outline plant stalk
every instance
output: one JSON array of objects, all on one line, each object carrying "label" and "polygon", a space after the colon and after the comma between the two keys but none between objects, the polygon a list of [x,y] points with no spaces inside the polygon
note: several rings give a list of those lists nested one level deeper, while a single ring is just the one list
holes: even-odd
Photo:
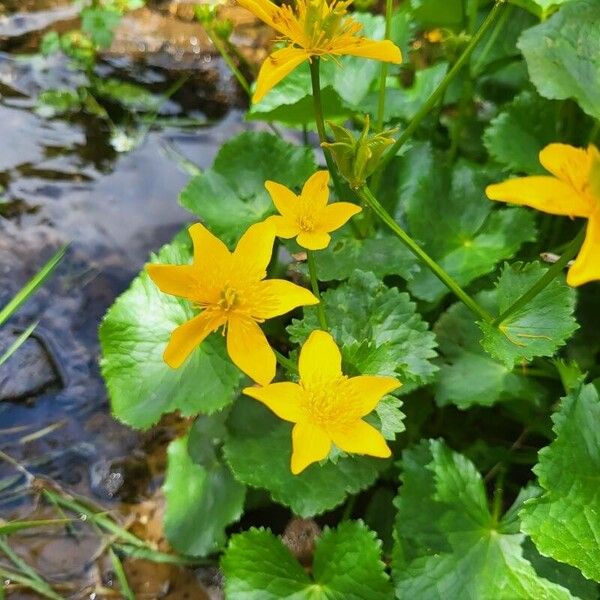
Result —
[{"label": "plant stalk", "polygon": [[[388,63],[384,61],[381,63],[378,102],[378,109],[376,127],[376,131],[382,131],[384,123],[385,100],[386,94],[386,85],[388,70]],[[391,33],[391,23],[393,11],[393,0],[386,0],[385,29],[385,40],[389,40]]]},{"label": "plant stalk", "polygon": [[307,260],[312,290],[314,294],[318,299],[319,303],[317,306],[317,311],[319,323],[322,330],[327,331],[328,329],[326,317],[321,295],[319,289],[316,264],[313,250],[307,250]]}]

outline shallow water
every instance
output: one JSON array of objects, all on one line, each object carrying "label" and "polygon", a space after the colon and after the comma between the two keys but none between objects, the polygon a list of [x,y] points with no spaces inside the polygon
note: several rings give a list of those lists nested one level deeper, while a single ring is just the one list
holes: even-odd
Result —
[{"label": "shallow water", "polygon": [[[242,121],[238,91],[221,62],[209,52],[197,52],[198,40],[192,40],[192,51],[158,51],[132,62],[131,57],[114,55],[100,68],[152,83],[153,91],[162,91],[184,74],[190,77],[184,86],[163,108],[164,115],[203,117],[207,124],[189,130],[172,127],[151,128],[130,152],[118,154],[110,144],[110,128],[105,121],[86,115],[48,120],[35,112],[37,93],[76,77],[63,61],[25,57],[48,27],[62,27],[73,18],[73,10],[65,1],[4,2],[0,14],[0,169],[4,217],[0,217],[0,306],[4,305],[61,245],[70,243],[67,255],[52,277],[0,332],[0,350],[33,321],[40,321],[35,333],[0,369],[0,449],[33,475],[51,478],[57,485],[115,509],[151,498],[159,486],[166,442],[178,425],[175,420],[145,433],[133,432],[111,419],[105,390],[99,373],[97,327],[106,309],[143,265],[148,253],[169,240],[192,217],[177,205],[177,195],[190,177],[173,157],[172,149],[201,168],[209,166],[218,147],[233,134],[249,126]],[[77,581],[89,582],[95,542],[48,535],[22,547],[22,553],[51,578],[74,583],[71,597],[91,597],[77,594]],[[19,469],[5,461],[0,461],[0,516],[5,519],[27,516],[36,506],[36,498]],[[137,562],[138,576],[148,586],[148,572]],[[139,597],[187,597],[173,588],[170,595],[148,595]],[[167,570],[160,585],[169,582],[173,574]],[[189,597],[203,597],[196,586]],[[62,565],[52,563],[62,555]],[[9,597],[31,597],[20,593]]]}]

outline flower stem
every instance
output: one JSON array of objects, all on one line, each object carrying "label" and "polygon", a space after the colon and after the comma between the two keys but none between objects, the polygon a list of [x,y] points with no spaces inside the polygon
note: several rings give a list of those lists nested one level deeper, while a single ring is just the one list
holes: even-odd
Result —
[{"label": "flower stem", "polygon": [[542,277],[501,314],[494,320],[492,324],[497,327],[509,317],[516,312],[525,306],[534,298],[561,273],[571,259],[576,255],[580,248],[585,235],[585,226],[570,243],[563,253],[559,260],[550,267]]},{"label": "flower stem", "polygon": [[296,364],[288,358],[281,353],[275,349],[273,349],[277,360],[280,364],[289,371],[294,373],[298,373],[298,368]]},{"label": "flower stem", "polygon": [[436,89],[422,106],[396,141],[389,149],[382,158],[381,162],[375,174],[376,175],[381,171],[398,152],[401,147],[408,141],[421,122],[435,106],[450,84],[459,73],[469,58],[475,48],[493,24],[501,12],[505,4],[505,0],[498,0],[467,46],[461,55],[441,82]]},{"label": "flower stem", "polygon": [[236,65],[233,59],[230,55],[226,47],[210,27],[205,27],[206,33],[221,56],[230,69],[237,80],[248,96],[251,96],[251,90],[248,82]]},{"label": "flower stem", "polygon": [[328,329],[324,308],[318,285],[317,270],[313,251],[307,249],[307,259],[311,284],[312,290],[315,296],[318,298],[319,302],[317,309],[318,318],[321,329],[327,331]]},{"label": "flower stem", "polygon": [[[388,70],[388,62],[382,62],[380,69],[380,77],[378,103],[378,108],[376,128],[377,131],[383,131],[386,91],[386,85]],[[385,31],[385,39],[388,40],[391,34],[391,25],[393,9],[393,0],[386,0]]]},{"label": "flower stem", "polygon": [[464,291],[456,281],[407,234],[397,223],[373,195],[368,186],[364,186],[356,192],[359,196],[388,227],[417,258],[424,264],[476,315],[488,323],[492,322],[493,317],[471,297],[468,293]]}]

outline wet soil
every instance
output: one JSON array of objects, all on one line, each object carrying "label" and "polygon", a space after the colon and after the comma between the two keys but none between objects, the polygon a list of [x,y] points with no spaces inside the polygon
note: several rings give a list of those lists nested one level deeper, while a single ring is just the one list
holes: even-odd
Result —
[{"label": "wet soil", "polygon": [[[63,59],[29,56],[47,29],[65,30],[76,25],[76,12],[67,0],[3,0],[0,10],[0,304],[4,305],[59,247],[69,243],[68,253],[52,277],[0,332],[0,354],[31,322],[40,321],[33,335],[0,369],[0,462],[0,518],[4,519],[49,516],[49,509],[40,504],[26,473],[49,479],[60,488],[86,497],[141,528],[140,533],[166,548],[159,521],[163,502],[159,492],[164,463],[164,449],[181,425],[173,418],[148,432],[135,432],[117,423],[110,415],[106,393],[99,371],[98,325],[106,309],[142,267],[146,257],[190,221],[192,217],[177,205],[177,195],[190,176],[173,157],[173,150],[201,168],[209,166],[221,143],[247,126],[242,119],[243,96],[183,3],[159,3],[127,17],[100,66],[104,74],[119,74],[159,92],[185,74],[187,83],[162,107],[164,117],[193,117],[205,125],[187,129],[164,125],[141,132],[132,151],[118,154],[110,144],[111,125],[105,120],[81,113],[65,118],[42,118],[35,110],[38,93],[73,81],[77,76]],[[119,597],[111,567],[96,532],[89,527],[73,537],[64,528],[20,537],[18,552],[51,582],[63,585],[65,598]],[[213,573],[135,561],[125,564],[131,584],[139,598],[205,598]],[[236,34],[245,54],[260,56],[263,32],[246,15],[237,12],[240,26]],[[10,587],[9,598],[34,598],[29,592]],[[218,576],[212,592],[218,597]]]}]

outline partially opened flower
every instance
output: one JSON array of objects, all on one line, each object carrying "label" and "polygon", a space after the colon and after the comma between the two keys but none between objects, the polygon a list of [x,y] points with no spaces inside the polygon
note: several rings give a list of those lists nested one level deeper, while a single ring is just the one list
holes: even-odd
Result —
[{"label": "partially opened flower", "polygon": [[347,15],[347,8],[351,4],[350,0],[328,2],[327,0],[296,0],[295,7],[285,3],[280,7],[269,0],[238,0],[239,4],[250,11],[257,17],[281,34],[288,45],[274,52],[265,60],[258,75],[253,102],[261,101],[264,95],[301,63],[313,57],[351,55],[387,62],[401,63],[401,53],[398,47],[388,40],[380,41],[371,40],[359,35],[362,25]]},{"label": "partially opened flower", "polygon": [[234,252],[230,252],[223,242],[214,236],[201,224],[192,225],[189,230],[194,246],[193,264],[189,265],[170,265],[150,264],[145,268],[153,281],[163,292],[187,299],[201,310],[200,314],[174,330],[164,353],[164,361],[173,368],[180,367],[193,350],[212,332],[223,326],[227,337],[227,351],[234,364],[255,381],[266,385],[273,379],[276,369],[275,355],[258,323],[286,313],[299,306],[317,304],[317,300],[310,291],[288,281],[275,279],[265,280],[267,266],[271,258],[275,232],[271,224],[264,222],[250,227],[240,239]]},{"label": "partially opened flower", "polygon": [[362,210],[360,206],[346,202],[336,202],[328,205],[329,191],[328,185],[329,179],[329,172],[325,170],[315,172],[306,182],[299,197],[284,185],[269,180],[264,184],[280,214],[266,219],[275,226],[277,236],[288,239],[295,237],[298,244],[303,247],[310,250],[317,250],[327,248],[331,238],[329,233],[341,227],[354,215]]},{"label": "partially opened flower", "polygon": [[567,283],[572,286],[577,286],[593,280],[600,280],[600,151],[592,144],[586,149],[577,148],[564,144],[554,143],[545,147],[540,153],[540,163],[553,175],[515,178],[486,187],[486,193],[489,198],[514,204],[530,206],[546,213],[576,217],[586,217],[588,221],[585,239],[578,256],[568,271]]},{"label": "partially opened flower", "polygon": [[280,418],[293,423],[291,469],[292,473],[298,474],[311,464],[327,457],[333,443],[346,452],[385,458],[390,456],[391,452],[381,433],[362,419],[373,411],[383,396],[398,388],[401,384],[393,377],[363,375],[350,378],[342,374],[340,352],[330,333],[318,330],[312,332],[301,350],[299,358],[300,383],[280,382],[261,387],[249,387],[244,390],[245,394],[263,403]]}]

